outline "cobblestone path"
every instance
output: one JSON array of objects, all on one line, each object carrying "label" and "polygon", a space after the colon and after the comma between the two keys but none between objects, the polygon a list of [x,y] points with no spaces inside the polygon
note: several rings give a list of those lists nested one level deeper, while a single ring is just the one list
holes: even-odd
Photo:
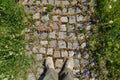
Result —
[{"label": "cobblestone path", "polygon": [[91,34],[91,32],[90,32],[92,24],[91,23],[91,18],[93,11],[93,7],[92,0],[21,0],[22,4],[23,4],[26,15],[26,21],[28,24],[25,30],[26,33],[25,38],[26,42],[28,43],[26,46],[26,47],[28,54],[32,55],[34,59],[33,69],[29,71],[28,78],[28,80],[34,80],[38,79],[41,74],[42,74],[44,66],[42,65],[45,57],[50,56],[52,56],[54,60],[54,64],[57,72],[58,71],[59,72],[64,62],[68,57],[73,56],[75,64],[74,65],[74,70],[73,72],[75,76],[75,80],[79,80],[79,76],[80,77],[84,80],[89,80],[89,78],[95,75],[90,70],[91,66],[95,65],[94,64],[90,51],[87,48],[86,40]]}]

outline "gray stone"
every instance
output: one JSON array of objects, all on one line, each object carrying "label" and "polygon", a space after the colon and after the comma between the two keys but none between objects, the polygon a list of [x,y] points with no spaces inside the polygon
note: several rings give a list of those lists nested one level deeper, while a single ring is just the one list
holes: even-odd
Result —
[{"label": "gray stone", "polygon": [[60,26],[60,30],[62,31],[66,31],[66,25],[64,24]]},{"label": "gray stone", "polygon": [[29,7],[28,6],[24,6],[24,11],[27,12],[29,11]]},{"label": "gray stone", "polygon": [[36,80],[35,75],[33,73],[29,73],[27,79],[28,80]]},{"label": "gray stone", "polygon": [[46,40],[41,40],[40,43],[42,45],[47,45],[48,43],[48,41]]},{"label": "gray stone", "polygon": [[76,22],[75,16],[70,16],[69,19],[69,23],[71,23],[71,24]]},{"label": "gray stone", "polygon": [[57,41],[55,40],[53,40],[49,42],[50,47],[57,47]]},{"label": "gray stone", "polygon": [[86,26],[86,30],[90,30],[92,26],[91,23],[87,23]]},{"label": "gray stone", "polygon": [[71,4],[73,5],[77,4],[77,0],[72,0]]},{"label": "gray stone", "polygon": [[64,41],[58,41],[58,44],[59,48],[66,48],[66,42]]},{"label": "gray stone", "polygon": [[48,1],[47,3],[48,0],[42,0],[43,5],[44,4],[48,4]]},{"label": "gray stone", "polygon": [[68,57],[68,52],[66,51],[61,51],[62,58],[63,57]]},{"label": "gray stone", "polygon": [[38,51],[37,47],[33,47],[32,52],[34,53],[38,53]]},{"label": "gray stone", "polygon": [[48,14],[46,15],[42,15],[42,16],[41,20],[46,21],[50,20],[49,19],[49,15]]},{"label": "gray stone", "polygon": [[49,33],[49,38],[51,38],[55,39],[56,37],[56,32],[54,31]]},{"label": "gray stone", "polygon": [[82,54],[83,58],[88,59],[89,57],[89,55],[87,51],[86,51]]},{"label": "gray stone", "polygon": [[71,15],[72,14],[75,12],[75,9],[73,8],[69,8],[68,11]]},{"label": "gray stone", "polygon": [[30,31],[30,29],[29,28],[26,28],[25,27],[24,32],[29,33]]},{"label": "gray stone", "polygon": [[74,51],[69,51],[69,57],[75,56],[73,55],[75,54]]},{"label": "gray stone", "polygon": [[87,2],[87,0],[82,0],[82,3]]},{"label": "gray stone", "polygon": [[84,11],[88,11],[88,6],[84,6],[83,9]]},{"label": "gray stone", "polygon": [[81,65],[84,67],[88,65],[89,63],[89,61],[84,59],[81,60]]},{"label": "gray stone", "polygon": [[43,32],[42,34],[41,32],[41,37],[42,39],[46,39],[48,35],[47,33]]},{"label": "gray stone", "polygon": [[36,13],[33,15],[33,19],[40,19],[40,14],[38,13]]},{"label": "gray stone", "polygon": [[41,2],[40,1],[36,1],[36,4],[40,4]]},{"label": "gray stone", "polygon": [[85,35],[83,34],[79,34],[78,37],[79,40],[83,40],[85,37]]},{"label": "gray stone", "polygon": [[41,24],[45,27],[48,27],[49,25],[48,21],[46,21],[43,23]]},{"label": "gray stone", "polygon": [[30,12],[35,12],[35,7],[34,6],[30,6]]},{"label": "gray stone", "polygon": [[62,13],[62,12],[60,9],[56,9],[57,14],[58,13]]},{"label": "gray stone", "polygon": [[54,54],[55,59],[56,57],[60,57],[60,51],[56,51],[55,49]]},{"label": "gray stone", "polygon": [[47,51],[48,56],[49,55],[53,55],[53,48],[48,48]]},{"label": "gray stone", "polygon": [[77,13],[81,13],[81,9],[78,7],[77,6],[76,11]]},{"label": "gray stone", "polygon": [[64,22],[68,22],[68,18],[66,17],[61,17],[61,21]]},{"label": "gray stone", "polygon": [[39,41],[40,43],[39,39],[35,39],[34,42],[35,45],[39,45]]},{"label": "gray stone", "polygon": [[60,69],[63,65],[63,60],[61,59],[57,59],[55,62],[55,66],[58,67],[60,67]]},{"label": "gray stone", "polygon": [[54,0],[48,0],[49,2],[49,4],[54,4]]},{"label": "gray stone", "polygon": [[35,37],[39,37],[40,35],[40,33],[39,35],[37,31],[34,31],[34,35]]},{"label": "gray stone", "polygon": [[65,39],[66,37],[66,32],[59,32],[59,38],[61,39]]},{"label": "gray stone", "polygon": [[81,23],[77,24],[77,30],[83,30],[83,24],[79,24]]},{"label": "gray stone", "polygon": [[68,30],[70,31],[74,31],[75,30],[75,26],[73,25],[69,25]]},{"label": "gray stone", "polygon": [[40,53],[46,53],[46,48],[42,47],[40,49]]},{"label": "gray stone", "polygon": [[76,37],[75,33],[70,33],[69,35],[69,39],[74,40],[76,39]]},{"label": "gray stone", "polygon": [[36,60],[42,60],[43,58],[42,54],[36,54]]},{"label": "gray stone", "polygon": [[56,0],[55,0],[55,4],[58,5],[60,4],[60,1]]},{"label": "gray stone", "polygon": [[56,16],[52,16],[52,20],[54,21],[58,21],[58,16],[54,15]]},{"label": "gray stone", "polygon": [[80,67],[80,61],[78,59],[74,59],[74,67]]},{"label": "gray stone", "polygon": [[73,49],[79,49],[80,45],[78,42],[74,42],[73,45]]},{"label": "gray stone", "polygon": [[77,58],[81,58],[81,53],[78,49],[78,51],[76,51],[74,56]]},{"label": "gray stone", "polygon": [[82,74],[82,78],[85,78],[89,76],[89,71],[87,69],[83,69],[81,72]]},{"label": "gray stone", "polygon": [[68,49],[72,49],[73,47],[71,42],[68,42]]},{"label": "gray stone", "polygon": [[86,46],[86,42],[85,42],[81,44],[81,48],[85,48]]},{"label": "gray stone", "polygon": [[81,15],[77,15],[77,21],[79,22],[83,20],[83,16]]},{"label": "gray stone", "polygon": [[64,5],[69,5],[70,4],[67,0],[63,0],[65,1],[62,1]]},{"label": "gray stone", "polygon": [[40,21],[36,21],[35,24],[36,26],[40,26],[41,22]]},{"label": "gray stone", "polygon": [[54,29],[59,29],[59,27],[58,23],[54,22],[54,27],[53,25]]},{"label": "gray stone", "polygon": [[65,8],[63,8],[62,12],[65,13],[67,12],[67,9]]}]

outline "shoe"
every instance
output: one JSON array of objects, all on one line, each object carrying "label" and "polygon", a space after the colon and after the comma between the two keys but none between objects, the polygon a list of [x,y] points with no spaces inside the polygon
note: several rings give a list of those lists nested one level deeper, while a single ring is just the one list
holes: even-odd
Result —
[{"label": "shoe", "polygon": [[54,70],[54,65],[52,57],[47,57],[45,60],[45,67],[48,68],[53,68]]},{"label": "shoe", "polygon": [[65,67],[70,69],[73,70],[74,65],[74,61],[72,57],[68,59],[65,64]]}]

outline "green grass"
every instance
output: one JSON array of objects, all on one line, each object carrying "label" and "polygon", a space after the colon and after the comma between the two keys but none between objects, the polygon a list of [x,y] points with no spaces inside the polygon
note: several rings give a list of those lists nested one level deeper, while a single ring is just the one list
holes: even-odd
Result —
[{"label": "green grass", "polygon": [[24,38],[24,34],[22,34],[22,30],[23,31],[25,27],[24,24],[25,26],[24,19],[24,12],[22,6],[18,5],[14,0],[0,0],[0,80],[18,80],[19,77],[22,77],[26,74],[24,74],[29,66],[30,66],[29,63],[30,62],[28,57],[25,55],[25,51],[24,47],[25,45]]},{"label": "green grass", "polygon": [[99,80],[119,80],[120,78],[120,57],[119,59],[120,55],[120,9],[119,11],[120,7],[120,5],[119,7],[120,1],[118,0],[95,0],[97,1],[97,5],[95,11],[95,16],[99,21],[98,23],[94,24],[92,31],[93,31],[93,35],[92,36],[89,40],[89,49],[92,51],[93,55],[97,62],[96,71],[98,75]]}]

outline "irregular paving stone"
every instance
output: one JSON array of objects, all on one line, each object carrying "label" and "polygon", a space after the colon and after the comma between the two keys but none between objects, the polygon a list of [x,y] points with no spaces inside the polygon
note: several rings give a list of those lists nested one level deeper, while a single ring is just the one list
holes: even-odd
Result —
[{"label": "irregular paving stone", "polygon": [[40,49],[40,53],[46,53],[46,48],[42,47]]},{"label": "irregular paving stone", "polygon": [[57,59],[55,63],[55,66],[58,67],[62,67],[63,65],[63,60],[61,59]]},{"label": "irregular paving stone", "polygon": [[66,37],[66,32],[59,32],[59,38],[61,39],[65,39]]},{"label": "irregular paving stone", "polygon": [[82,59],[80,63],[80,64],[84,67],[89,64],[89,61],[84,59]]},{"label": "irregular paving stone", "polygon": [[79,51],[75,51],[75,55],[73,55],[77,58],[81,58],[81,52],[78,50]]},{"label": "irregular paving stone", "polygon": [[44,4],[48,4],[48,1],[47,3],[48,0],[42,0],[43,5]]},{"label": "irregular paving stone", "polygon": [[68,18],[66,17],[61,17],[61,21],[64,22],[68,22]]},{"label": "irregular paving stone", "polygon": [[48,56],[49,55],[53,55],[53,48],[48,48],[47,51]]},{"label": "irregular paving stone", "polygon": [[50,47],[57,47],[57,41],[55,40],[53,40],[49,42]]},{"label": "irregular paving stone", "polygon": [[85,37],[85,35],[83,34],[79,34],[78,37],[79,40],[83,40]]},{"label": "irregular paving stone", "polygon": [[48,27],[49,25],[48,20],[46,23],[46,21],[43,23],[42,24],[44,27]]},{"label": "irregular paving stone", "polygon": [[81,10],[78,6],[76,9],[76,13],[81,13]]},{"label": "irregular paving stone", "polygon": [[87,0],[82,0],[82,3],[87,2]]},{"label": "irregular paving stone", "polygon": [[71,42],[68,42],[68,49],[72,49],[73,47]]},{"label": "irregular paving stone", "polygon": [[75,30],[75,26],[73,25],[69,25],[68,30],[69,31],[74,31]]},{"label": "irregular paving stone", "polygon": [[38,51],[37,47],[33,47],[33,50],[32,48],[33,53],[38,53]]},{"label": "irregular paving stone", "polygon": [[77,0],[72,0],[71,4],[73,5],[77,4]]},{"label": "irregular paving stone", "polygon": [[42,39],[46,39],[48,35],[47,33],[43,32],[42,34],[41,32],[41,37]]},{"label": "irregular paving stone", "polygon": [[35,37],[39,37],[39,35],[37,31],[35,31],[34,34]]},{"label": "irregular paving stone", "polygon": [[58,41],[58,44],[59,48],[66,48],[66,44],[65,41]]},{"label": "irregular paving stone", "polygon": [[74,51],[69,51],[69,57],[75,56],[73,55],[75,54]]},{"label": "irregular paving stone", "polygon": [[46,15],[42,15],[42,16],[41,20],[48,21],[49,19],[49,15],[48,14]]},{"label": "irregular paving stone", "polygon": [[40,4],[41,2],[40,1],[36,1],[36,4]]},{"label": "irregular paving stone", "polygon": [[78,49],[80,47],[78,42],[74,42],[73,45],[73,49]]},{"label": "irregular paving stone", "polygon": [[75,16],[70,16],[69,19],[69,23],[75,23],[76,21]]},{"label": "irregular paving stone", "polygon": [[28,6],[24,6],[24,11],[27,12],[29,11],[29,7]]},{"label": "irregular paving stone", "polygon": [[66,31],[66,24],[65,26],[64,24],[60,26],[60,30],[62,31]]},{"label": "irregular paving stone", "polygon": [[82,77],[85,78],[89,75],[89,71],[86,69],[84,69],[80,72],[82,72]]},{"label": "irregular paving stone", "polygon": [[69,2],[66,0],[65,0],[61,2],[65,5],[69,5]]},{"label": "irregular paving stone", "polygon": [[86,46],[86,42],[85,42],[81,44],[81,48],[85,48]]},{"label": "irregular paving stone", "polygon": [[[30,10],[29,8],[30,12],[35,12],[35,7],[34,6],[30,6]],[[36,15],[37,17],[38,12]],[[34,19],[34,18],[33,17],[33,19]]]},{"label": "irregular paving stone", "polygon": [[80,67],[80,61],[78,59],[74,59],[74,67]]},{"label": "irregular paving stone", "polygon": [[83,58],[88,59],[89,57],[89,55],[87,51],[85,51],[82,55]]},{"label": "irregular paving stone", "polygon": [[54,15],[56,16],[52,16],[52,20],[54,21],[58,21],[58,16]]},{"label": "irregular paving stone", "polygon": [[84,6],[83,9],[83,11],[88,11],[88,6]]},{"label": "irregular paving stone", "polygon": [[74,40],[76,39],[76,37],[75,33],[70,33],[69,35],[69,39]]},{"label": "irregular paving stone", "polygon": [[54,31],[49,33],[49,38],[51,38],[55,39],[56,37],[56,32]]},{"label": "irregular paving stone", "polygon": [[36,54],[36,60],[42,60],[43,58],[42,54]]},{"label": "irregular paving stone", "polygon": [[75,11],[75,9],[73,8],[69,8],[68,11],[68,13],[73,14]]},{"label": "irregular paving stone", "polygon": [[83,16],[81,15],[77,15],[77,20],[78,22],[83,20]]},{"label": "irregular paving stone", "polygon": [[54,4],[54,0],[48,0],[49,2],[49,4]]},{"label": "irregular paving stone", "polygon": [[48,43],[48,41],[44,40],[45,41],[41,40],[40,43],[42,45],[47,45]]},{"label": "irregular paving stone", "polygon": [[40,75],[41,74],[44,72],[44,69],[42,68],[38,68],[37,71]]},{"label": "irregular paving stone", "polygon": [[41,22],[40,21],[36,21],[35,24],[36,26],[40,26]]},{"label": "irregular paving stone", "polygon": [[53,25],[54,29],[59,29],[59,24],[55,22],[54,23],[54,27]]},{"label": "irregular paving stone", "polygon": [[36,80],[35,75],[33,73],[29,73],[27,79],[28,80]]},{"label": "irregular paving stone", "polygon": [[63,8],[62,12],[65,13],[67,12],[67,9],[65,8]]},{"label": "irregular paving stone", "polygon": [[83,24],[77,24],[77,30],[83,30]]},{"label": "irregular paving stone", "polygon": [[33,16],[33,19],[39,19],[40,18],[40,14],[39,13],[35,13]]},{"label": "irregular paving stone", "polygon": [[60,57],[60,51],[56,51],[55,49],[54,54],[55,59],[56,57]]},{"label": "irregular paving stone", "polygon": [[60,1],[56,0],[55,0],[55,4],[58,5],[60,4]]},{"label": "irregular paving stone", "polygon": [[86,30],[90,30],[92,26],[90,22],[86,24]]},{"label": "irregular paving stone", "polygon": [[66,51],[61,51],[62,58],[63,57],[68,57],[68,52]]},{"label": "irregular paving stone", "polygon": [[61,13],[62,12],[61,9],[57,8],[59,9],[56,9],[56,13]]}]

